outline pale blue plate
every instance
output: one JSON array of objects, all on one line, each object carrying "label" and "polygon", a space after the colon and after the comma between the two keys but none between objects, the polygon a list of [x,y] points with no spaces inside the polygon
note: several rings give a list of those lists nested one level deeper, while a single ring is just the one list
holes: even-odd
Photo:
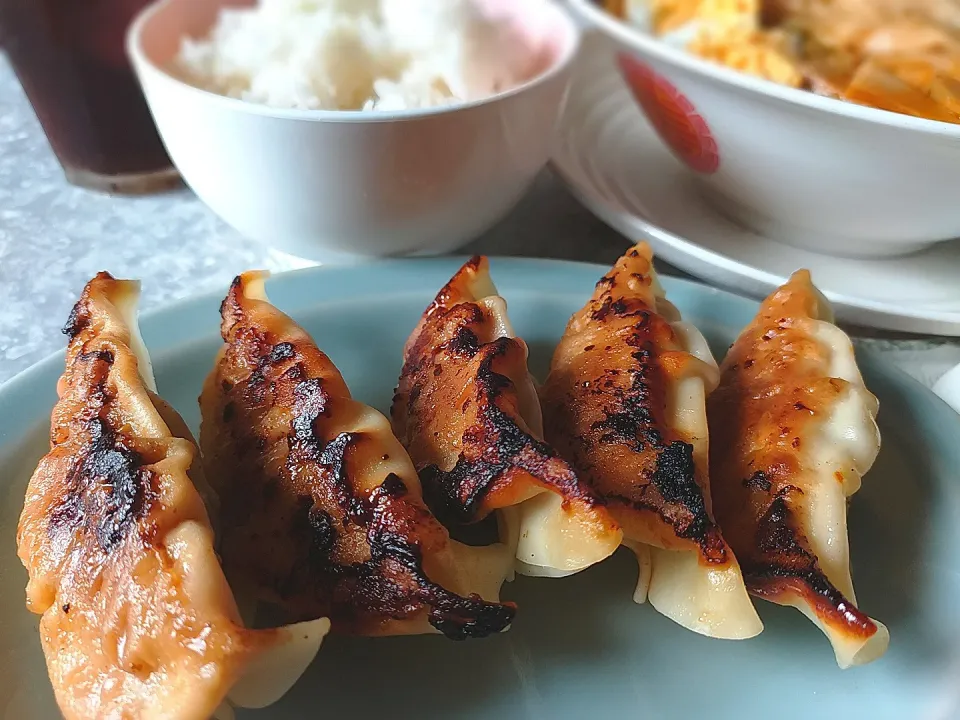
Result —
[{"label": "pale blue plate", "polygon": [[[520,578],[503,591],[521,607],[510,632],[482,641],[454,643],[439,637],[376,639],[329,638],[308,674],[278,706],[240,717],[536,718],[755,719],[944,720],[960,715],[960,417],[922,386],[866,354],[860,360],[870,388],[880,397],[884,449],[849,508],[853,571],[861,608],[888,625],[892,637],[888,655],[872,665],[840,672],[827,640],[796,611],[758,603],[766,628],[760,637],[742,642],[707,640],[630,601],[637,567],[625,552],[579,575],[563,580]],[[273,300],[302,323],[341,369],[356,397],[388,411],[403,342],[426,305],[458,265],[455,259],[386,262],[342,269],[313,269],[276,277],[268,285]],[[15,528],[28,475],[44,450],[47,419],[63,360],[51,357],[0,388],[0,534],[0,709],[8,720],[57,717],[32,617],[24,608],[25,574],[15,555]],[[531,346],[534,372],[541,377],[569,315],[582,305],[605,268],[564,262],[500,259],[493,262],[494,279],[509,302],[512,320]],[[161,392],[195,428],[199,419],[196,398],[218,346],[218,294],[190,300],[144,317],[143,333],[153,357]],[[666,280],[669,296],[707,335],[719,356],[757,308],[753,302],[691,283]]]}]

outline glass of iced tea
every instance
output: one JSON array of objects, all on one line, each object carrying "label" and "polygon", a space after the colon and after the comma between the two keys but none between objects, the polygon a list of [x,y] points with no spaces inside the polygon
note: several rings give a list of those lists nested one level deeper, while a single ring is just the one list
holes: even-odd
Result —
[{"label": "glass of iced tea", "polygon": [[4,46],[14,69],[34,109],[48,139],[69,180],[73,184],[102,191],[133,194],[160,191],[178,185],[180,181],[162,145],[124,49],[126,27],[149,0],[0,0],[0,24],[4,29]]}]

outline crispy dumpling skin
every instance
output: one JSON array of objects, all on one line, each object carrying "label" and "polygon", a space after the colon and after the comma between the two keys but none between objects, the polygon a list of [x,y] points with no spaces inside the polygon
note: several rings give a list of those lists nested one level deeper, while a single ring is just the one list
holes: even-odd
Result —
[{"label": "crispy dumpling skin", "polygon": [[120,718],[206,719],[218,708],[232,687],[237,704],[260,707],[280,696],[313,658],[330,624],[325,619],[294,628],[260,631],[245,629],[214,551],[213,534],[204,505],[191,479],[200,472],[195,445],[181,418],[152,392],[154,382],[134,319],[139,285],[101,273],[87,285],[64,331],[70,336],[65,371],[58,385],[59,399],[52,412],[51,451],[41,460],[29,484],[18,530],[18,554],[28,571],[27,606],[40,615],[40,637],[58,703],[67,719]]},{"label": "crispy dumpling skin", "polygon": [[799,271],[782,287],[765,300],[756,318],[742,333],[722,363],[720,386],[708,402],[711,433],[711,468],[717,519],[741,562],[748,587],[755,596],[798,608],[826,633],[841,668],[873,661],[885,652],[890,638],[886,627],[857,610],[850,570],[846,515],[847,499],[860,488],[861,476],[869,470],[880,448],[880,436],[875,420],[879,402],[864,386],[849,338],[834,325],[829,305],[813,285],[808,271]]},{"label": "crispy dumpling skin", "polygon": [[487,258],[475,257],[463,266],[428,307],[406,345],[403,366],[392,410],[393,426],[419,472],[430,508],[449,526],[473,524],[498,511],[502,538],[516,550],[516,570],[522,574],[560,576],[576,573],[614,553],[623,536],[601,502],[557,453],[543,442],[542,419],[535,384],[527,369],[527,345],[513,334],[504,304],[490,278]]},{"label": "crispy dumpling skin", "polygon": [[221,498],[224,565],[230,582],[289,621],[329,616],[336,632],[367,635],[442,633],[452,639],[481,637],[507,629],[514,615],[514,606],[495,602],[511,560],[501,548],[471,548],[454,542],[423,503],[419,481],[406,453],[392,433],[387,419],[374,409],[353,399],[339,371],[302,328],[268,302],[264,289],[265,273],[250,272],[236,278],[222,306],[222,335],[225,341],[203,391],[201,441],[211,482]]},{"label": "crispy dumpling skin", "polygon": [[649,246],[641,244],[627,252],[599,282],[591,299],[570,321],[554,355],[549,375],[541,391],[546,438],[606,502],[609,512],[623,528],[624,541],[637,555],[641,570],[635,598],[639,603],[649,599],[656,609],[687,628],[717,638],[747,638],[763,629],[746,591],[739,566],[712,516],[708,471],[708,437],[704,395],[716,385],[718,370],[706,342],[694,326],[681,322],[679,313],[666,299],[656,279]]}]

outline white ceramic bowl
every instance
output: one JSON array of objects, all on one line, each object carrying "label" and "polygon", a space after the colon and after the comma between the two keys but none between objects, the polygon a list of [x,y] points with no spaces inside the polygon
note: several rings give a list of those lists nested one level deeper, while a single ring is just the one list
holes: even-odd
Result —
[{"label": "white ceramic bowl", "polygon": [[613,40],[622,51],[620,68],[649,119],[671,150],[691,169],[705,195],[725,214],[769,237],[827,254],[855,257],[877,257],[907,254],[940,241],[960,237],[960,126],[901,115],[828,98],[765,81],[701,60],[609,15],[592,0],[568,0],[575,14]]},{"label": "white ceramic bowl", "polygon": [[185,181],[219,216],[247,236],[290,253],[311,259],[438,253],[454,249],[481,234],[510,211],[548,160],[580,36],[573,21],[550,0],[483,0],[491,11],[505,16],[517,30],[518,41],[531,43],[531,52],[541,53],[544,71],[525,84],[490,98],[444,108],[393,112],[349,112],[276,109],[225,97],[192,87],[168,72],[185,36],[200,38],[210,32],[220,7],[252,4],[249,0],[162,0],[148,7],[129,28],[127,49],[165,146]]}]

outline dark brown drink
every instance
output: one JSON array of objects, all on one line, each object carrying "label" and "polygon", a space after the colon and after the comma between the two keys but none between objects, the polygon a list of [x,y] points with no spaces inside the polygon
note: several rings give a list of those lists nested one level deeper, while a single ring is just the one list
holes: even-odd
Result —
[{"label": "dark brown drink", "polygon": [[71,182],[94,189],[126,193],[152,192],[179,184],[179,178],[163,148],[139,86],[124,52],[124,37],[131,20],[150,0],[0,0],[0,25],[4,28],[6,51],[52,147]]}]

